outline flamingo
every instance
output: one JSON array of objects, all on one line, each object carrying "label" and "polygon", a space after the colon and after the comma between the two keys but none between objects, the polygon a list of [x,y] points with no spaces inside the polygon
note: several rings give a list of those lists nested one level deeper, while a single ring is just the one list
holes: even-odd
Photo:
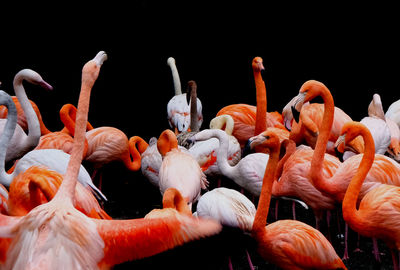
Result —
[{"label": "flamingo", "polygon": [[[8,214],[8,191],[4,186],[0,184],[0,213],[4,214]],[[1,258],[0,260],[1,262]]]},{"label": "flamingo", "polygon": [[282,269],[347,269],[328,240],[323,235],[321,232],[306,224],[295,220],[278,220],[273,223],[266,225],[275,173],[279,158],[280,145],[279,138],[272,132],[268,132],[263,145],[270,148],[270,155],[263,179],[262,188],[251,233],[257,242],[257,249],[261,257]]},{"label": "flamingo", "polygon": [[[217,158],[217,150],[219,146],[219,140],[215,138],[211,138],[204,141],[198,141],[189,148],[188,152],[195,157],[204,173],[208,176],[217,176],[221,175],[218,165]],[[227,153],[228,157],[228,162],[232,167],[239,162],[241,158],[241,150],[240,145],[236,138],[237,137],[232,136],[232,132],[234,125],[234,121],[230,115],[221,115],[213,118],[210,122],[210,129],[219,129],[223,128],[229,139]]]},{"label": "flamingo", "polygon": [[250,137],[257,135],[268,127],[276,127],[285,129],[282,116],[277,112],[267,112],[267,103],[265,83],[262,78],[261,71],[264,70],[263,61],[261,57],[255,57],[252,61],[252,66],[256,89],[256,98],[257,106],[254,106],[246,104],[234,104],[226,106],[219,110],[216,116],[226,114],[231,115],[234,120],[234,129],[232,135],[237,138],[242,148],[243,148]]},{"label": "flamingo", "polygon": [[[272,189],[272,196],[279,198],[297,198],[305,204],[311,208],[314,214],[315,220],[315,227],[319,229],[324,212],[336,209],[336,203],[331,197],[327,196],[314,187],[312,183],[308,178],[310,170],[310,166],[314,150],[310,146],[301,145],[296,148],[294,141],[290,140],[283,140],[282,143],[286,147],[286,152],[279,162],[275,179]],[[324,174],[328,175],[332,175],[341,162],[334,156],[327,154],[325,157],[323,166]],[[280,138],[279,134],[275,133],[275,130],[268,129],[260,134],[249,139],[248,143],[248,147],[253,148],[257,145],[267,148],[261,145],[265,140],[267,133],[272,132]],[[292,207],[293,219],[296,219],[294,200]],[[278,205],[276,205],[275,217],[278,219],[278,212],[277,214]],[[275,202],[278,204],[278,200]],[[329,219],[328,224],[329,227]]]},{"label": "flamingo", "polygon": [[[316,143],[315,150],[312,157],[311,166],[309,177],[315,187],[322,192],[335,200],[336,202],[341,203],[344,197],[346,190],[360,163],[363,155],[359,154],[348,158],[345,162],[341,163],[334,173],[330,176],[324,173],[322,167],[323,162],[320,162],[329,155],[325,155],[326,146],[328,142],[333,121],[334,107],[334,103],[333,98],[328,88],[320,82],[311,80],[304,83],[299,92],[295,105],[297,110],[301,110],[301,103],[309,101],[318,96],[322,97],[324,104],[324,113],[322,121],[322,125],[319,130],[319,135]],[[360,200],[371,190],[382,184],[400,185],[400,165],[392,159],[384,155],[376,154],[373,165],[366,178],[361,188],[359,199]],[[344,258],[348,258],[346,245]],[[377,254],[375,244],[375,256]]]},{"label": "flamingo", "polygon": [[[42,149],[38,150],[33,150],[27,153],[16,162],[13,167],[12,173],[8,174],[5,170],[6,151],[0,151],[0,183],[8,188],[15,176],[25,171],[30,167],[34,165],[43,165],[62,174],[65,173],[70,156],[62,151],[55,149]],[[17,114],[16,107],[9,95],[2,91],[0,96],[3,103],[8,109],[8,113],[3,133],[1,134],[0,141],[0,149],[6,149],[12,136],[13,136],[17,121]],[[88,173],[85,168],[81,166],[78,179],[85,188],[89,188],[99,199],[107,200],[105,196],[101,192],[93,183]]]},{"label": "flamingo", "polygon": [[[256,211],[255,205],[244,195],[236,190],[223,187],[219,187],[203,194],[197,203],[195,215],[199,217],[210,218],[219,221],[222,225],[241,229],[246,232],[250,232],[252,227]],[[245,250],[250,268],[254,269],[250,256],[247,250]],[[233,270],[231,260],[229,256],[229,268]]]},{"label": "flamingo", "polygon": [[[198,132],[189,139],[194,143],[200,141],[205,141],[215,137],[219,142],[219,146],[216,151],[217,155],[217,163],[221,174],[235,182],[237,185],[246,190],[256,198],[260,195],[262,183],[262,174],[264,171],[269,158],[269,154],[259,153],[250,154],[240,159],[238,163],[233,166],[229,165],[227,154],[229,143],[228,135],[224,131],[217,129],[208,129]],[[287,199],[298,202],[304,206],[301,202],[295,199],[283,197],[283,199]]]},{"label": "flamingo", "polygon": [[[167,105],[167,109],[168,121],[170,126],[175,132],[177,134],[183,131],[187,131],[189,127],[190,121],[190,108],[187,101],[188,99],[187,94],[184,93],[182,94],[180,81],[179,74],[177,70],[175,60],[173,57],[168,57],[167,63],[171,69],[175,91],[175,95],[169,101]],[[202,109],[202,105],[201,101],[197,97],[197,107],[198,125],[196,128],[199,129],[203,121]],[[192,125],[191,129],[195,128]]]},{"label": "flamingo", "polygon": [[37,206],[26,215],[22,217],[12,217],[0,214],[0,238],[11,238],[11,243],[6,247],[8,251],[4,269],[55,269],[61,265],[67,269],[109,269],[114,265],[126,261],[151,256],[189,241],[217,233],[221,230],[221,225],[211,220],[197,219],[171,211],[162,218],[123,220],[101,220],[89,218],[74,208],[73,203],[79,168],[82,156],[90,94],[91,89],[98,76],[100,67],[106,58],[105,52],[99,52],[94,59],[86,63],[82,71],[82,83],[77,116],[74,147],[66,174],[56,194],[50,202]]},{"label": "flamingo", "polygon": [[400,127],[400,99],[391,104],[388,108],[385,114],[386,119],[387,118],[389,118],[393,121]]},{"label": "flamingo", "polygon": [[205,175],[197,162],[191,155],[186,152],[179,150],[178,147],[176,135],[170,130],[166,129],[160,135],[157,142],[157,147],[162,157],[162,163],[159,172],[159,187],[162,195],[165,191],[165,190],[171,187],[178,189],[191,208],[193,202],[197,201],[201,194],[201,189],[206,189],[209,184]]},{"label": "flamingo", "polygon": [[[18,100],[24,116],[24,118],[20,112],[20,119],[25,119],[28,127],[28,136],[20,125],[16,125],[14,132],[14,134],[9,142],[7,149],[7,154],[4,161],[8,162],[14,160],[22,156],[27,152],[33,149],[39,142],[41,132],[38,118],[27,96],[22,83],[25,80],[33,84],[39,85],[48,90],[53,89],[51,85],[44,81],[38,73],[30,69],[23,69],[16,74],[13,82],[15,94]],[[7,120],[5,119],[0,119],[0,130],[4,131]]]},{"label": "flamingo", "polygon": [[367,126],[371,133],[374,139],[375,149],[377,154],[385,154],[391,144],[391,133],[388,125],[385,118],[380,97],[378,94],[374,94],[371,102],[368,108],[368,116],[363,118],[360,122]]},{"label": "flamingo", "polygon": [[371,190],[362,197],[361,202],[359,196],[364,182],[375,162],[376,157],[373,138],[365,125],[357,122],[350,122],[343,125],[342,134],[337,143],[339,150],[343,148],[343,143],[347,144],[356,137],[360,135],[363,137],[365,145],[365,151],[359,166],[357,168],[357,172],[353,176],[344,196],[342,206],[343,218],[350,227],[355,231],[366,237],[377,238],[382,239],[391,250],[392,254],[394,269],[399,269],[399,265],[393,250],[400,251],[400,187],[386,184],[383,184]]},{"label": "flamingo", "polygon": [[[295,98],[293,98],[285,107],[285,112],[284,114],[285,118],[284,122],[286,123],[290,122],[291,129],[290,134],[290,139],[294,140],[298,145],[304,142],[314,149],[316,145],[316,141],[320,132],[319,130],[323,123],[324,104],[316,103],[307,104],[305,107],[301,107],[300,116],[300,122],[293,121],[292,109],[289,112],[288,108],[292,108],[292,104]],[[333,122],[327,146],[326,152],[336,156],[334,147],[333,147],[340,133],[343,124],[352,120],[350,116],[346,114],[343,110],[337,107],[334,107],[334,113]],[[356,153],[362,153],[363,149],[363,144],[360,137],[350,144],[347,150]],[[343,158],[350,156],[352,154],[346,154]]]},{"label": "flamingo", "polygon": [[[41,136],[38,144],[34,149],[58,149],[63,151],[68,154],[72,154],[71,153],[73,142],[73,136],[75,129],[76,106],[70,104],[64,104],[60,110],[60,118],[64,125],[64,127],[61,131],[51,132]],[[87,140],[85,138],[85,144],[84,149],[83,156],[86,157],[88,146]],[[93,129],[92,125],[88,121],[87,126],[87,130]]]},{"label": "flamingo", "polygon": [[[15,216],[20,216],[25,215],[36,206],[50,201],[56,193],[62,181],[62,175],[55,171],[50,170],[42,166],[33,166],[16,176],[11,183],[9,189],[8,210],[7,214]],[[80,211],[86,215],[93,218],[112,219],[100,206],[97,200],[89,190],[85,188],[78,182],[76,186],[74,206]]]}]

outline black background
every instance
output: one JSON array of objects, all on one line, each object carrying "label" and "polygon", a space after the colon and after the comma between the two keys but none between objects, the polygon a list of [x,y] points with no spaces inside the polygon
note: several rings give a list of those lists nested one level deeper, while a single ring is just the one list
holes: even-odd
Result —
[{"label": "black background", "polygon": [[[400,98],[398,81],[399,71],[399,20],[393,6],[333,4],[322,5],[310,2],[295,5],[288,2],[269,4],[253,2],[235,4],[226,2],[178,3],[160,3],[142,0],[124,4],[115,2],[74,5],[64,2],[51,5],[19,4],[1,10],[0,71],[1,89],[13,95],[12,80],[16,73],[23,68],[32,68],[55,88],[51,93],[25,83],[28,97],[36,103],[41,111],[44,122],[50,130],[56,131],[62,128],[58,113],[64,103],[78,104],[82,66],[102,49],[109,55],[92,90],[89,120],[94,127],[111,126],[121,129],[129,137],[137,135],[147,140],[168,128],[166,105],[174,93],[172,77],[166,62],[169,56],[174,56],[184,90],[188,80],[196,80],[198,87],[198,97],[202,100],[204,120],[202,128],[207,128],[209,122],[223,106],[235,103],[255,104],[255,88],[250,61],[256,56],[262,56],[266,70],[262,73],[267,89],[268,111],[281,111],[284,105],[295,95],[306,80],[313,79],[323,82],[332,92],[336,105],[358,121],[367,114],[367,107],[374,93],[380,93],[385,111],[392,102]],[[104,170],[104,192],[110,200],[106,207],[114,218],[134,218],[142,216],[160,203],[159,192],[142,178],[140,172],[128,172],[121,164],[110,164]]]}]

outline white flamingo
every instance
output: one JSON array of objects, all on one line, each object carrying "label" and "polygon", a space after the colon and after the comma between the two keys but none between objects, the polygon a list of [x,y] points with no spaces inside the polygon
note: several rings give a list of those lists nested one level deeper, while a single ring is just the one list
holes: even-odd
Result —
[{"label": "white flamingo", "polygon": [[[36,147],[39,142],[41,134],[40,125],[38,118],[26,94],[23,84],[22,84],[24,80],[35,85],[39,85],[48,90],[53,89],[51,85],[44,81],[38,73],[30,69],[23,69],[15,75],[13,83],[15,93],[20,103],[27,121],[28,127],[28,136],[19,124],[17,124],[12,137],[8,144],[5,160],[7,162],[17,159],[29,151]],[[0,132],[4,131],[7,120],[5,119],[0,119]]]}]

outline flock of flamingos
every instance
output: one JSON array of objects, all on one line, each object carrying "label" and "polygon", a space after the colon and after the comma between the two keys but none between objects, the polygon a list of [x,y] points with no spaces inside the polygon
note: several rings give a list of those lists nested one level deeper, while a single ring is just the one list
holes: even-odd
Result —
[{"label": "flock of flamingos", "polygon": [[[93,128],[88,121],[90,94],[107,55],[101,51],[83,66],[80,96],[76,107],[66,103],[60,111],[60,118],[65,127],[61,131],[51,132],[45,127],[38,107],[28,99],[23,85],[24,81],[52,89],[35,70],[24,69],[16,74],[13,84],[16,97],[0,90],[0,238],[0,269],[109,269],[118,264],[151,256],[195,240],[217,234],[226,226],[236,227],[248,233],[255,239],[260,257],[282,269],[347,269],[344,263],[348,258],[347,237],[349,229],[373,241],[375,258],[379,260],[378,239],[383,241],[392,252],[393,268],[399,270],[400,229],[400,101],[394,102],[385,114],[379,95],[375,93],[368,107],[368,116],[357,122],[335,105],[332,93],[323,82],[312,80],[304,82],[296,96],[288,102],[281,112],[267,112],[266,88],[262,77],[263,61],[259,56],[252,60],[257,105],[233,104],[222,108],[210,122],[208,129],[200,129],[203,123],[202,104],[197,95],[197,83],[189,80],[187,93],[182,93],[178,70],[172,57],[167,62],[171,70],[176,93],[166,105],[170,128],[147,141],[138,136],[128,138],[122,131],[112,127]],[[101,166],[114,161],[123,162],[128,170],[141,171],[160,192],[163,208],[150,211],[144,218],[115,220],[103,209],[102,202],[108,200],[101,190]],[[294,219],[279,220],[266,224],[272,196],[292,201],[312,209],[315,217],[315,227]],[[339,209],[345,225],[344,255],[339,256],[330,241],[319,229],[326,216],[328,229],[330,211]],[[222,177],[232,180],[239,189],[225,188],[219,180],[217,187],[210,189],[208,181]],[[91,175],[82,165],[83,160],[93,163]],[[317,97],[322,97],[323,103],[311,102]],[[255,269],[248,254],[249,269]],[[228,266],[233,269],[230,260]]]}]

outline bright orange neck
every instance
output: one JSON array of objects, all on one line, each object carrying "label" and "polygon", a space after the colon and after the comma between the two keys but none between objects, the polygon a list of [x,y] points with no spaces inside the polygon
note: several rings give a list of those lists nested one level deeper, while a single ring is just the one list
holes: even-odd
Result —
[{"label": "bright orange neck", "polygon": [[265,84],[262,78],[261,71],[258,69],[253,68],[253,72],[255,81],[256,89],[256,100],[257,104],[256,119],[255,130],[254,135],[257,135],[266,130],[267,127],[266,124],[267,103],[266,90]]}]

